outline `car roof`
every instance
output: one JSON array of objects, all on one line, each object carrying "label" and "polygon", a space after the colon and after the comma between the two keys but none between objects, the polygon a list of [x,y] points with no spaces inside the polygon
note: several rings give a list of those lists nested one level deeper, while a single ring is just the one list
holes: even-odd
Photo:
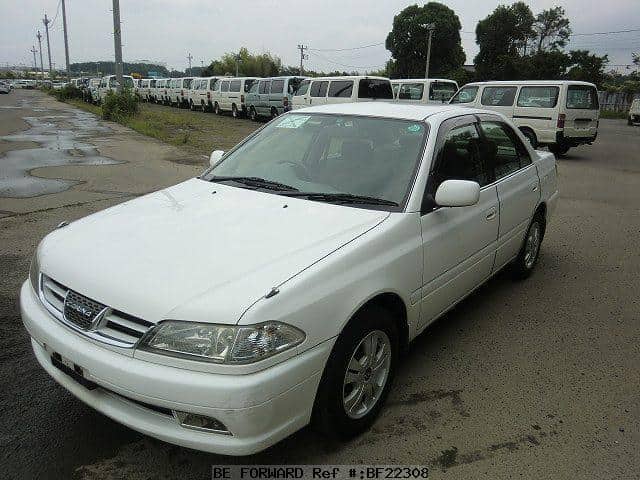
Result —
[{"label": "car roof", "polygon": [[385,80],[389,81],[389,79],[385,77],[375,76],[361,75],[356,76],[340,76],[318,77],[310,77],[305,79],[308,80],[315,81],[320,80],[324,81],[329,80],[355,80],[366,79]]},{"label": "car roof", "polygon": [[393,83],[414,82],[439,81],[437,82],[456,82],[456,81],[452,79],[438,78],[404,78],[402,79],[392,79],[391,82]]},{"label": "car roof", "polygon": [[560,80],[515,80],[511,81],[496,81],[474,82],[468,83],[463,86],[501,85],[508,85],[512,86],[523,85],[555,85],[568,84],[577,85],[596,86],[592,83],[582,81]]},{"label": "car roof", "polygon": [[420,121],[434,115],[446,112],[452,116],[488,112],[484,110],[447,104],[437,105],[403,104],[394,102],[376,101],[363,102],[319,105],[296,110],[292,113],[316,113],[346,115],[353,115],[402,119]]}]

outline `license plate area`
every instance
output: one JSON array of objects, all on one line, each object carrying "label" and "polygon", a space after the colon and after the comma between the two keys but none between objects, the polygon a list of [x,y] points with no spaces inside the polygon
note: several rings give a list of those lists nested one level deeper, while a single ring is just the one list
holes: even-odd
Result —
[{"label": "license plate area", "polygon": [[97,384],[85,378],[83,368],[56,352],[52,352],[51,359],[53,366],[69,376],[78,383],[91,391],[99,386]]}]

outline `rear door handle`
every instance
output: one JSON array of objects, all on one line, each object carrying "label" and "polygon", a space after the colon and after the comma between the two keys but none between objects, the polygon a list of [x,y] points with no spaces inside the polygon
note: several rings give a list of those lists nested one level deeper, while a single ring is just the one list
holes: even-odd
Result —
[{"label": "rear door handle", "polygon": [[489,221],[493,220],[496,216],[497,214],[497,210],[494,208],[493,208],[488,211],[486,216],[486,220]]},{"label": "rear door handle", "polygon": [[531,191],[535,191],[534,192],[538,190],[538,184],[536,183],[530,185],[531,189]]}]

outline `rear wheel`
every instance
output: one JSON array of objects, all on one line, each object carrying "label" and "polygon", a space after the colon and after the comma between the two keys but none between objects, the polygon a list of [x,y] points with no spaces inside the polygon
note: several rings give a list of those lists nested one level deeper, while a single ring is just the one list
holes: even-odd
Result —
[{"label": "rear wheel", "polygon": [[379,413],[388,394],[399,359],[399,337],[395,322],[390,312],[380,306],[369,306],[360,311],[345,328],[338,338],[325,368],[314,406],[314,422],[319,429],[329,436],[341,438],[348,438],[363,432],[372,424]]},{"label": "rear wheel", "polygon": [[513,265],[513,270],[516,278],[523,279],[529,277],[538,261],[540,248],[544,233],[544,217],[539,211],[534,217],[530,224],[525,237],[524,242],[518,255]]},{"label": "rear wheel", "polygon": [[215,102],[213,108],[213,112],[218,115],[222,114],[219,106],[217,102]]},{"label": "rear wheel", "polygon": [[232,104],[232,112],[231,110],[232,116],[233,118],[237,118],[239,117],[239,113],[236,105],[234,104]]},{"label": "rear wheel", "polygon": [[252,105],[249,110],[249,114],[250,118],[252,121],[256,121],[258,120],[257,115],[257,113],[254,107]]},{"label": "rear wheel", "polygon": [[550,144],[548,148],[553,153],[557,156],[561,156],[565,154],[569,151],[570,147],[565,145],[554,144]]}]

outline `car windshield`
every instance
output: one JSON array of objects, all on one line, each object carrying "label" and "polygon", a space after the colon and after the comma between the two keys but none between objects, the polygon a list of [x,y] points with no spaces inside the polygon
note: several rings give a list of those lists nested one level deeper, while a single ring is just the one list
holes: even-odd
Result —
[{"label": "car windshield", "polygon": [[458,103],[469,103],[474,101],[476,97],[479,87],[475,86],[468,87],[464,87],[459,90],[452,98],[449,103],[453,104]]},{"label": "car windshield", "polygon": [[[296,196],[303,197],[308,193],[315,193],[307,198],[320,201],[332,201],[327,195],[323,197],[317,194],[344,194],[362,196],[386,202],[387,208],[400,207],[405,200],[414,176],[427,134],[426,123],[406,120],[327,114],[302,114],[290,113],[274,120],[244,143],[223,157],[221,161],[202,175],[203,179],[213,181],[220,179],[234,186],[258,188],[257,179],[271,184],[266,192],[285,194],[295,192]],[[228,177],[244,178],[246,185],[235,182]]]}]

